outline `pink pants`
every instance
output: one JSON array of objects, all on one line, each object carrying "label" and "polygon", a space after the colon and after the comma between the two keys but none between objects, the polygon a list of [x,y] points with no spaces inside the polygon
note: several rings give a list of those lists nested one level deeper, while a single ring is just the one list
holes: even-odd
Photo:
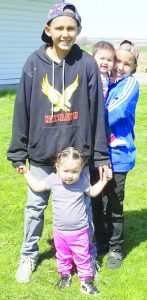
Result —
[{"label": "pink pants", "polygon": [[73,259],[77,269],[78,275],[81,279],[90,278],[94,277],[93,270],[90,260],[89,245],[89,241],[88,230],[83,230],[76,233],[66,233],[59,231],[58,230],[54,228],[53,232],[56,251],[56,255],[57,261],[58,271],[61,275],[65,275],[65,274],[69,275],[73,266],[72,263]]}]

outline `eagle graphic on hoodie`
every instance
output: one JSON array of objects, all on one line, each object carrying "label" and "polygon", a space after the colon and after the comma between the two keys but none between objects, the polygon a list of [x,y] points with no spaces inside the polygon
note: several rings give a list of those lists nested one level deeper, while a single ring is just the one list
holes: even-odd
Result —
[{"label": "eagle graphic on hoodie", "polygon": [[53,109],[52,107],[53,112],[58,112],[61,110],[63,110],[65,112],[69,112],[70,110],[71,105],[70,100],[72,95],[77,88],[77,87],[79,83],[78,74],[77,75],[75,81],[65,89],[62,92],[62,94],[49,83],[48,79],[48,75],[47,74],[43,77],[42,84],[42,90],[44,94],[48,97],[48,100],[52,103]]}]

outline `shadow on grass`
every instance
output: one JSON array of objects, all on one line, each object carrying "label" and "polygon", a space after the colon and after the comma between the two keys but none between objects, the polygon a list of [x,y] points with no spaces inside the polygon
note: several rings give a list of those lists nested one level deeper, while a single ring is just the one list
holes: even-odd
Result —
[{"label": "shadow on grass", "polygon": [[[135,248],[137,247],[143,242],[147,240],[147,221],[146,223],[147,215],[147,210],[143,209],[141,210],[137,211],[125,211],[124,217],[125,215],[124,228],[124,258]],[[104,255],[99,255],[99,257],[98,259],[101,266],[104,258],[104,256],[107,254],[102,254]]]},{"label": "shadow on grass", "polygon": [[147,239],[147,221],[146,223],[147,217],[147,210],[143,209],[141,210],[137,211],[126,211],[125,213],[125,217],[124,236],[125,241],[124,246],[124,255],[127,256],[132,250],[134,248],[138,246]]},{"label": "shadow on grass", "polygon": [[41,265],[44,260],[47,260],[52,258],[55,257],[55,250],[54,246],[53,241],[52,239],[48,239],[47,241],[49,245],[50,249],[43,252],[39,254],[38,266],[39,265]]},{"label": "shadow on grass", "polygon": [[0,90],[0,98],[4,97],[15,96],[16,94],[16,88],[9,90]]}]

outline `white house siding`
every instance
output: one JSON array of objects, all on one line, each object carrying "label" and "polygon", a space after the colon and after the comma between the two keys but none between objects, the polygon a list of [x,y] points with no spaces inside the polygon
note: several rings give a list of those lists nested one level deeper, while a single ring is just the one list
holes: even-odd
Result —
[{"label": "white house siding", "polygon": [[3,86],[16,84],[19,82],[23,66],[28,56],[42,44],[41,35],[45,24],[47,20],[47,16],[49,9],[56,3],[60,3],[64,1],[34,0],[0,0],[0,86]]}]

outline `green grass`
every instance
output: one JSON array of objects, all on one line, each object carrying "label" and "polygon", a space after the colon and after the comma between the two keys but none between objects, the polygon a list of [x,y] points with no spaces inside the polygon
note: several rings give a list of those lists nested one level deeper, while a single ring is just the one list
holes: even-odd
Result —
[{"label": "green grass", "polygon": [[[45,213],[45,224],[43,234],[39,244],[40,250],[39,264],[37,270],[33,274],[31,283],[27,284],[20,284],[15,281],[15,274],[19,257],[23,234],[23,217],[27,191],[26,185],[22,175],[17,174],[6,159],[6,152],[10,141],[11,133],[11,125],[15,94],[13,93],[1,93],[0,96],[0,190],[0,206],[1,211],[0,218],[0,294],[0,300],[49,300],[53,300],[57,299],[62,300],[71,299],[75,300],[88,299],[92,297],[84,295],[79,292],[79,281],[76,274],[74,274],[71,287],[63,292],[59,292],[55,286],[58,277],[55,258],[54,258],[50,241],[52,234],[52,223],[51,202]],[[146,152],[147,130],[147,85],[141,87],[140,99],[137,107],[136,128],[135,127],[136,135],[137,157],[135,169],[128,175],[126,187],[125,212],[125,258],[122,266],[120,269],[112,271],[106,269],[106,257],[99,257],[102,264],[101,272],[99,276],[96,280],[96,284],[102,292],[98,297],[101,300],[146,300],[147,290],[146,284],[147,280],[146,264],[147,258],[147,244],[145,240],[147,233],[146,219],[147,197],[147,159]]]}]

